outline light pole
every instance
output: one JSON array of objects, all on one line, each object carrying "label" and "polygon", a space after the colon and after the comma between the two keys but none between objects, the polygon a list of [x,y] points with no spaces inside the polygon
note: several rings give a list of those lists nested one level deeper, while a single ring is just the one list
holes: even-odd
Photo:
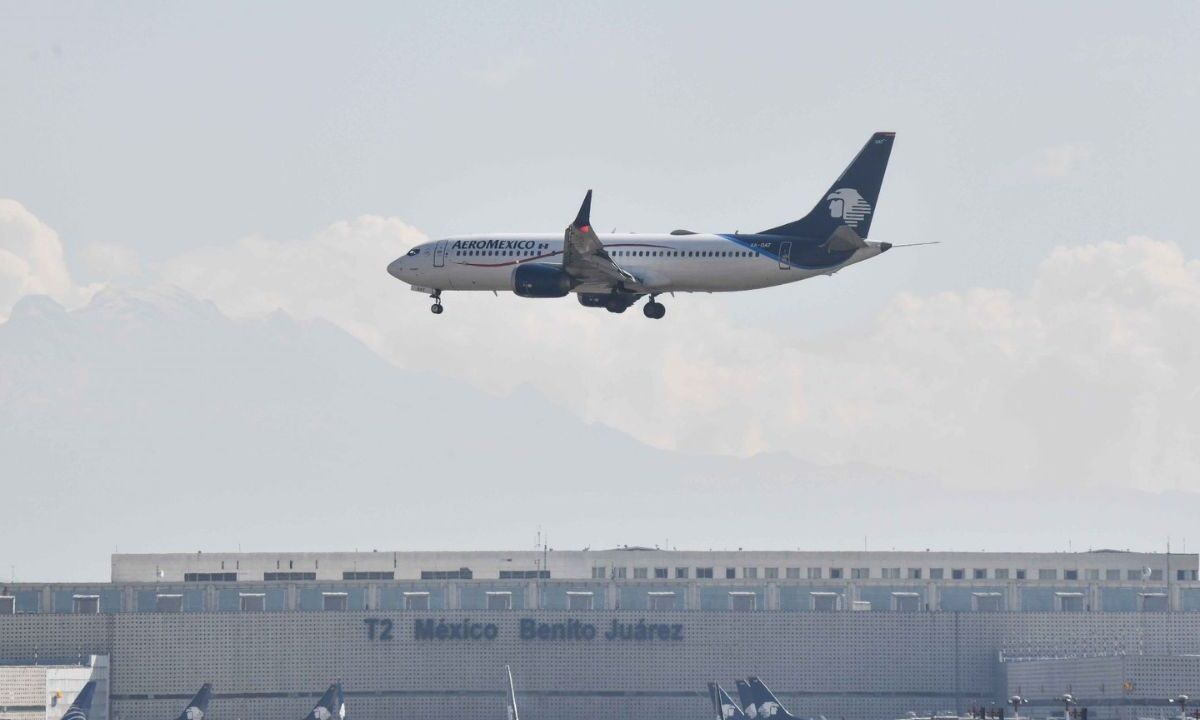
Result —
[{"label": "light pole", "polygon": [[1014,695],[1009,698],[1008,703],[1014,707],[1014,719],[1020,717],[1019,710],[1020,706],[1028,702],[1026,699],[1019,695]]},{"label": "light pole", "polygon": [[1190,701],[1190,697],[1186,694],[1179,694],[1167,700],[1171,703],[1179,705],[1180,709],[1180,717],[1187,719],[1186,709],[1187,703]]}]

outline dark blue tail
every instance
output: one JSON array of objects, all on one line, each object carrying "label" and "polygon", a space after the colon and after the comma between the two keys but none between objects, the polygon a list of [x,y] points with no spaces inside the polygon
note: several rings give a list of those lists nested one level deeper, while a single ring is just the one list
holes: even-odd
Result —
[{"label": "dark blue tail", "polygon": [[719,684],[715,683],[708,683],[711,698],[716,716],[720,720],[747,720],[747,716],[740,707],[736,704]]},{"label": "dark blue tail", "polygon": [[752,690],[748,682],[742,679],[737,679],[735,682],[741,705],[746,715],[750,718],[757,718],[757,710]]},{"label": "dark blue tail", "polygon": [[212,684],[205,683],[178,717],[177,720],[202,720],[207,710],[212,690]]},{"label": "dark blue tail", "polygon": [[318,703],[306,717],[305,720],[330,720],[344,717],[344,695],[341,682],[332,684],[322,696]]},{"label": "dark blue tail", "polygon": [[778,720],[799,720],[786,709],[764,683],[758,677],[749,677],[748,681],[754,703],[756,707],[757,716],[760,720],[771,718]]},{"label": "dark blue tail", "polygon": [[825,240],[842,226],[850,227],[861,238],[868,237],[870,225],[878,202],[881,186],[896,134],[889,132],[876,132],[808,215],[799,220],[765,231],[760,234],[794,236]]},{"label": "dark blue tail", "polygon": [[63,716],[63,720],[86,720],[91,708],[96,687],[96,681],[89,681],[84,686],[71,705]]}]

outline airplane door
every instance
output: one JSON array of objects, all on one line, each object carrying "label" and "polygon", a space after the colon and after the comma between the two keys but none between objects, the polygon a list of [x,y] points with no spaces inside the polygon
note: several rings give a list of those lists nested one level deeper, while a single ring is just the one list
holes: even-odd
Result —
[{"label": "airplane door", "polygon": [[434,267],[444,267],[446,250],[448,241],[444,240],[438,242],[435,246],[433,264]]},{"label": "airplane door", "polygon": [[779,257],[779,269],[791,269],[790,260],[790,254],[792,243],[790,241],[781,243]]}]

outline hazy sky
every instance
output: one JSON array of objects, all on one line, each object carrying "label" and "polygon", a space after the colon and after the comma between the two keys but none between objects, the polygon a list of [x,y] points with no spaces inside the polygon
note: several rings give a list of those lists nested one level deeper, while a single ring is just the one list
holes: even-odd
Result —
[{"label": "hazy sky", "polygon": [[[0,320],[19,296],[41,291],[78,306],[100,285],[176,284],[238,316],[276,310],[334,321],[401,366],[432,369],[501,395],[527,384],[586,420],[605,422],[659,447],[738,454],[787,451],[817,463],[867,462],[974,486],[1019,482],[1200,489],[1200,239],[1193,228],[1200,152],[1200,6],[1196,3],[543,3],[217,4],[7,3],[0,6],[0,198]],[[447,314],[431,317],[426,300],[384,274],[385,263],[416,241],[464,231],[560,231],[573,216],[585,189],[595,188],[594,222],[605,230],[757,230],[804,215],[874,129],[899,134],[871,236],[896,243],[942,240],[941,246],[899,250],[830,278],[739,295],[676,297],[664,322],[583,309],[573,302],[447,295]]]}]

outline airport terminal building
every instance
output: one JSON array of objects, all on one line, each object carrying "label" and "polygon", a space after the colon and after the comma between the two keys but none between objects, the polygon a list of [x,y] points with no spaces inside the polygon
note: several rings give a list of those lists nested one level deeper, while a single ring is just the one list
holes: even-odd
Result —
[{"label": "airport terminal building", "polygon": [[215,684],[210,720],[299,720],[330,681],[343,681],[348,714],[356,720],[390,720],[400,714],[495,720],[504,714],[503,666],[511,664],[525,720],[581,720],[606,716],[694,719],[711,714],[704,683],[715,679],[732,690],[733,678],[759,675],[795,715],[878,720],[1000,703],[1015,691],[1030,699],[1033,716],[1043,718],[1063,692],[1072,692],[1094,720],[1158,716],[1165,711],[1165,685],[1186,684],[1169,692],[1200,694],[1200,619],[1200,556],[1111,551],[1064,553],[819,552],[674,551],[627,547],[596,551],[284,553],[114,555],[110,583],[0,584],[0,678],[21,678],[30,696],[18,703],[0,692],[0,720],[38,717],[39,691],[48,711],[73,680],[102,667],[106,715],[114,720],[171,720],[204,681]]}]

